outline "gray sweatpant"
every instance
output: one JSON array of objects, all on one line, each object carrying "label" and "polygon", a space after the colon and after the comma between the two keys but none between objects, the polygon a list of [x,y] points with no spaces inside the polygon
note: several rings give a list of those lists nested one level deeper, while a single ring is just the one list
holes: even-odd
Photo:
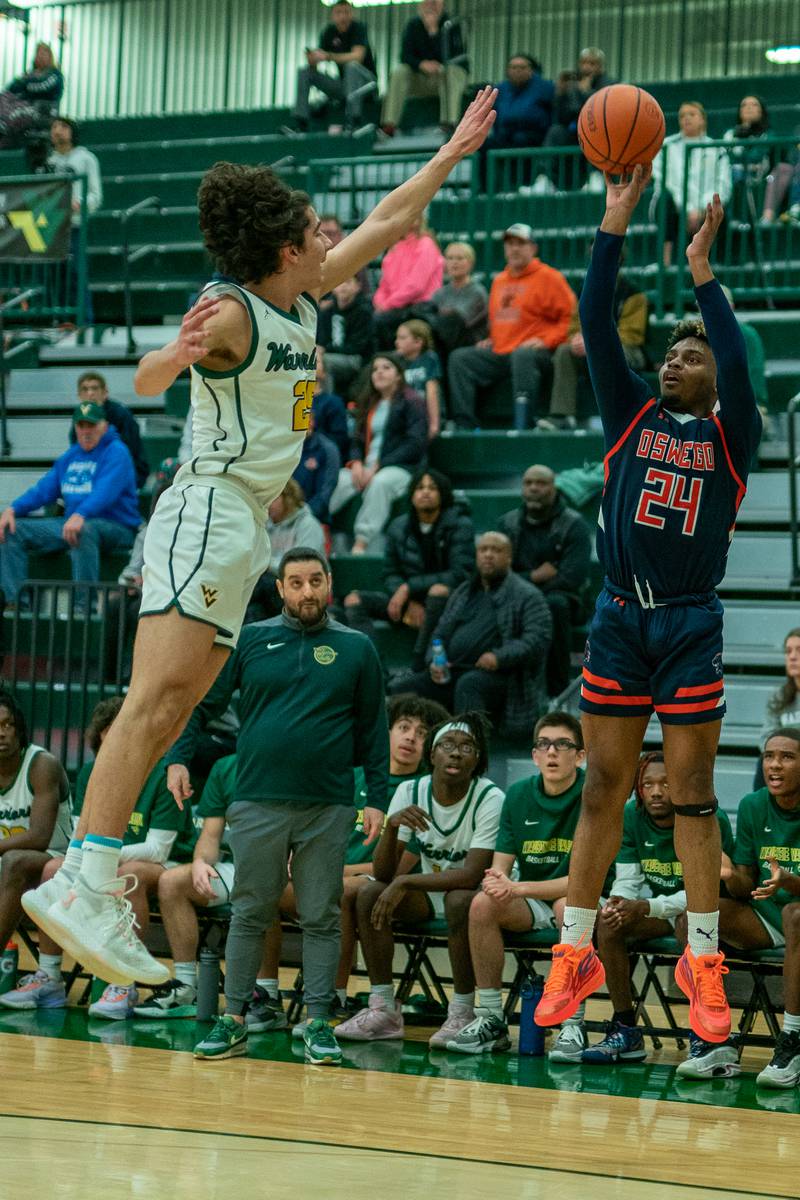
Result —
[{"label": "gray sweatpant", "polygon": [[278,916],[280,897],[288,881],[288,859],[292,855],[292,876],[299,919],[303,931],[302,958],[308,1017],[328,1017],[340,951],[340,909],[346,848],[355,821],[354,808],[337,805],[316,805],[305,808],[238,801],[230,805],[227,815],[235,867],[231,922],[225,954],[226,971],[225,982],[226,1012],[241,1016],[252,995],[262,954],[264,934]]}]

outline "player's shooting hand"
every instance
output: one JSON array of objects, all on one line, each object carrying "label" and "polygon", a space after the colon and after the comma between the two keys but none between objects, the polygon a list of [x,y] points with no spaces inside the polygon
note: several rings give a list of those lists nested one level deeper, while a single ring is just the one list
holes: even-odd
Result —
[{"label": "player's shooting hand", "polygon": [[167,786],[180,810],[183,811],[184,802],[192,797],[193,791],[190,780],[189,772],[186,766],[182,764],[170,764],[167,770]]},{"label": "player's shooting hand", "polygon": [[499,91],[488,84],[477,95],[468,107],[447,145],[448,148],[456,153],[459,159],[476,151],[484,142],[496,118],[494,106]]},{"label": "player's shooting hand", "polygon": [[5,542],[6,533],[16,534],[16,522],[14,508],[9,506],[4,510],[0,516],[0,544]]},{"label": "player's shooting hand", "polygon": [[184,315],[178,336],[174,343],[173,354],[176,364],[183,368],[188,367],[201,360],[210,353],[209,334],[205,323],[219,311],[219,299],[214,297],[203,297]]},{"label": "player's shooting hand", "polygon": [[393,880],[379,896],[373,908],[371,916],[371,924],[376,930],[380,930],[390,925],[395,910],[403,899],[407,891],[400,880]]},{"label": "player's shooting hand", "polygon": [[652,163],[644,165],[637,164],[630,175],[623,175],[619,177],[619,182],[615,182],[614,175],[605,171],[604,176],[606,184],[606,211],[621,210],[629,214],[633,212],[642,194],[646,188],[652,176]]},{"label": "player's shooting hand", "polygon": [[211,880],[219,877],[215,868],[201,859],[192,861],[191,875],[193,888],[200,895],[214,898],[215,894]]},{"label": "player's shooting hand", "polygon": [[706,205],[703,223],[694,236],[686,251],[686,256],[689,261],[695,259],[704,260],[709,257],[710,251],[724,218],[724,211],[719,194],[715,193],[712,202]]},{"label": "player's shooting hand", "polygon": [[364,841],[365,845],[375,841],[380,835],[382,831],[385,819],[384,812],[374,807],[366,806],[363,810],[363,828],[365,836]]}]

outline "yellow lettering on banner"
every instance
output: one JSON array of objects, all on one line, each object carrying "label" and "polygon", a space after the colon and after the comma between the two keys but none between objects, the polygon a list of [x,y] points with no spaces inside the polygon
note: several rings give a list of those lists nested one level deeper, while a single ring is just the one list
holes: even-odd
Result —
[{"label": "yellow lettering on banner", "polygon": [[9,211],[8,218],[12,226],[23,234],[30,250],[35,253],[43,253],[46,249],[46,244],[38,230],[33,213],[28,210]]}]

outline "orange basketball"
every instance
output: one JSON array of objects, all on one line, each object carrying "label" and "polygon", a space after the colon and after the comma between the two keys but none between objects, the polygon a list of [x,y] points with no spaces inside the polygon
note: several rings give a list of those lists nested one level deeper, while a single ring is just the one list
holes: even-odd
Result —
[{"label": "orange basketball", "polygon": [[636,86],[627,84],[615,84],[598,90],[586,102],[580,112],[577,129],[579,142],[586,158],[599,170],[615,174],[629,173],[636,164],[648,164],[660,149],[665,133],[664,115],[657,101],[646,91]]}]

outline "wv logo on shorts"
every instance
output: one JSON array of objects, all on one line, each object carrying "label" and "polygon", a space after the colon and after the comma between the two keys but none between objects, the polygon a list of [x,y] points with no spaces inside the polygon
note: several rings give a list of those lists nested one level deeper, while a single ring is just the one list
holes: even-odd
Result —
[{"label": "wv logo on shorts", "polygon": [[332,664],[337,656],[337,652],[333,650],[330,646],[324,645],[320,645],[314,648],[313,653],[314,660],[319,664],[324,666]]},{"label": "wv logo on shorts", "polygon": [[208,610],[218,599],[218,589],[210,587],[204,584],[201,584],[201,589],[205,605]]}]

